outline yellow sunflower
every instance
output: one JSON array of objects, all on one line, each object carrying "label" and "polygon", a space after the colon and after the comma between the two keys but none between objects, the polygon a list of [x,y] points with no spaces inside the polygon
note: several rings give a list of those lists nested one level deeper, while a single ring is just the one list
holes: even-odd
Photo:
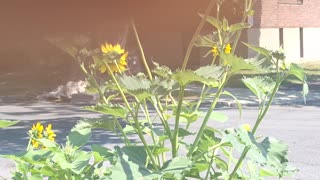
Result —
[{"label": "yellow sunflower", "polygon": [[44,132],[44,126],[39,122],[35,124],[34,124],[29,132],[31,140],[31,143],[32,147],[36,149],[41,148],[45,148],[42,144],[35,139],[39,139],[44,138],[51,140],[51,141],[55,141],[55,139],[56,135],[52,129],[52,124],[48,124]]},{"label": "yellow sunflower", "polygon": [[[118,44],[114,45],[106,43],[101,45],[101,50],[104,56],[104,57],[108,60],[103,62],[107,63],[110,68],[112,72],[117,72],[121,73],[127,69],[127,62],[128,52],[127,52]],[[107,70],[107,68],[105,64],[102,64],[99,69],[101,73],[105,73]]]},{"label": "yellow sunflower", "polygon": [[48,124],[48,126],[46,128],[45,134],[47,139],[52,140],[50,141],[55,141],[55,139],[56,135],[52,129],[52,124]]},{"label": "yellow sunflower", "polygon": [[39,122],[38,121],[35,125],[34,123],[31,129],[31,133],[30,133],[32,137],[32,142],[31,140],[32,145],[34,148],[38,148],[40,144],[39,143],[39,142],[34,139],[38,139],[43,138],[43,129],[44,129],[43,125]]},{"label": "yellow sunflower", "polygon": [[230,44],[228,43],[225,47],[225,52],[226,54],[230,54],[232,49]]}]

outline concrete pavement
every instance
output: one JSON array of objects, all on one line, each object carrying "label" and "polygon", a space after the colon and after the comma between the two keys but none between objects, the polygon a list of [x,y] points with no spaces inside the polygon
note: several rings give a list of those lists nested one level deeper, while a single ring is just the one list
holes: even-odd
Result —
[{"label": "concrete pavement", "polygon": [[[272,136],[284,141],[289,145],[289,152],[290,162],[300,170],[294,179],[320,179],[320,174],[318,170],[320,167],[320,142],[317,137],[320,137],[320,92],[316,90],[311,89],[307,100],[307,104],[304,105],[300,92],[293,90],[280,90],[274,103],[258,131],[258,134]],[[33,123],[40,121],[46,124],[51,122],[58,136],[57,141],[60,143],[66,142],[64,138],[75,124],[81,118],[93,118],[101,116],[95,113],[84,111],[79,105],[65,104],[56,104],[44,102],[26,102],[18,103],[14,101],[0,101],[0,119],[16,119],[22,121],[15,126],[3,129],[0,129],[0,154],[4,154],[21,151],[26,147],[27,141],[27,132]],[[219,128],[224,128],[234,126],[239,126],[244,123],[248,123],[253,124],[257,114],[257,102],[252,93],[244,89],[239,89],[231,88],[227,90],[237,96],[244,106],[242,119],[240,121],[238,110],[234,109],[235,102],[228,97],[223,96],[219,104],[218,111],[225,112],[229,117],[229,121],[225,123],[210,122],[209,126],[213,126]],[[91,139],[90,144],[100,144],[111,147],[120,143],[119,139],[112,133],[101,130],[95,130]],[[10,171],[14,169],[14,163],[5,159],[0,159],[0,179],[10,177]],[[197,131],[197,123],[192,127],[191,131]],[[199,91],[196,86],[189,91]]]}]

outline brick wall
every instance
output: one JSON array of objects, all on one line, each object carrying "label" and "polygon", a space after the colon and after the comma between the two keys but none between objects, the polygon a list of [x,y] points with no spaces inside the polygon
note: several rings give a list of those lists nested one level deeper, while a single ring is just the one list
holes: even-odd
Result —
[{"label": "brick wall", "polygon": [[[259,28],[257,27],[266,28],[271,28],[284,27],[282,28],[291,27],[320,27],[320,0],[303,0],[303,5],[291,4],[280,4],[278,0],[257,0],[254,8],[256,13],[253,20],[254,24],[254,27]],[[292,0],[293,2],[296,0]]]}]

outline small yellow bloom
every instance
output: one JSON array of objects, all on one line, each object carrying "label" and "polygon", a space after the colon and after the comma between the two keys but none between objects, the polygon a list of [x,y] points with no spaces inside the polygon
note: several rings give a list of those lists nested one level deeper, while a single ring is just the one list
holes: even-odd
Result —
[{"label": "small yellow bloom", "polygon": [[251,128],[250,124],[245,124],[241,126],[245,129],[245,130],[249,132],[250,130],[251,132]]},{"label": "small yellow bloom", "polygon": [[56,135],[52,129],[52,124],[48,124],[48,126],[46,128],[46,135],[47,139],[51,140],[52,141],[56,140],[54,139],[56,136]]},{"label": "small yellow bloom", "polygon": [[225,47],[225,52],[226,54],[230,54],[232,49],[230,44],[228,43]]},{"label": "small yellow bloom", "polygon": [[213,46],[212,50],[211,51],[213,54],[213,56],[218,56],[219,54],[219,52],[217,46]]},{"label": "small yellow bloom", "polygon": [[31,143],[32,147],[36,149],[41,148],[45,148],[42,144],[35,139],[38,139],[45,138],[50,140],[53,141],[55,140],[56,135],[52,129],[52,124],[48,124],[44,132],[44,126],[39,122],[35,124],[34,124],[29,132],[31,140]]},{"label": "small yellow bloom", "polygon": [[31,140],[32,145],[34,148],[38,148],[39,146],[39,142],[38,142],[35,140],[33,139],[38,139],[43,138],[43,129],[44,129],[43,125],[39,122],[38,121],[35,125],[34,123],[31,129],[31,134],[32,142]]},{"label": "small yellow bloom", "polygon": [[[126,70],[127,62],[128,52],[125,51],[119,44],[113,45],[106,43],[101,45],[101,50],[103,54],[107,59],[108,60],[104,63],[107,63],[110,68],[112,72],[117,72],[121,73]],[[102,64],[99,68],[99,69],[101,73],[105,73],[107,70],[107,68],[105,64]]]}]

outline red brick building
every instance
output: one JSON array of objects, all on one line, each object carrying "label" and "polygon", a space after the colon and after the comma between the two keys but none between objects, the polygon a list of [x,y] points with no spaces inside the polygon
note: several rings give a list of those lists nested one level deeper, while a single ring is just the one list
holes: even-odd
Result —
[{"label": "red brick building", "polygon": [[[249,19],[248,21],[253,24],[253,28],[248,31],[248,39],[250,43],[256,44],[269,49],[277,49],[282,46],[286,50],[287,59],[291,61],[295,61],[303,59],[309,60],[320,59],[318,42],[320,42],[320,0],[257,0],[254,8],[255,12],[255,16]],[[249,51],[249,55],[253,54]]]}]

